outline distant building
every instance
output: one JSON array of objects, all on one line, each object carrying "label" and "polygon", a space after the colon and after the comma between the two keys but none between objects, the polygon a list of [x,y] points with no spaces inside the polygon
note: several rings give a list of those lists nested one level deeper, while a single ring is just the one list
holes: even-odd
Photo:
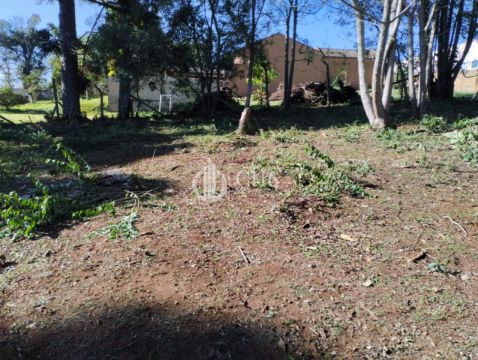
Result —
[{"label": "distant building", "polygon": [[[331,81],[337,78],[341,79],[344,83],[358,89],[359,87],[357,56],[357,51],[348,49],[315,48],[298,41],[296,47],[296,56],[293,85],[302,84],[306,82],[323,82],[327,81],[326,67],[325,62],[329,65],[330,77]],[[285,61],[284,57],[286,36],[280,33],[276,33],[261,40],[267,52],[268,58],[272,66],[278,73],[278,78],[270,83],[269,90],[271,93],[277,90],[278,86],[284,83],[284,71]],[[231,82],[235,90],[239,96],[245,96],[247,89],[246,79],[248,61],[242,57],[236,57],[235,62],[235,75],[231,78]],[[371,85],[373,62],[373,53],[369,52],[365,61],[366,67],[366,80],[368,85]],[[290,55],[292,52],[292,40],[290,40]]]},{"label": "distant building", "polygon": [[[148,111],[154,110],[165,113],[191,107],[195,103],[200,92],[200,81],[197,73],[191,72],[188,76],[188,80],[180,80],[170,75],[156,76],[141,80],[138,91],[133,90],[132,94],[133,98],[133,108]],[[108,79],[108,111],[118,112],[119,88],[119,80],[113,76]],[[225,77],[225,74],[221,74],[220,86],[228,86],[229,83]],[[216,91],[215,81],[212,85],[212,91]]]},{"label": "distant building", "polygon": [[[455,92],[463,94],[476,94],[478,91],[478,40],[474,40],[466,57],[464,61],[462,67],[462,71],[458,75],[455,81]],[[465,45],[464,43],[458,46],[458,51],[460,55],[463,52]]]},{"label": "distant building", "polygon": [[[345,85],[349,85],[357,89],[359,88],[357,57],[357,51],[348,49],[331,49],[327,48],[319,49],[311,47],[301,42],[297,42],[296,51],[296,58],[294,74],[294,85],[301,84],[308,82],[327,82],[326,62],[329,68],[331,82],[337,78],[343,81]],[[200,85],[197,73],[192,71],[189,75],[189,86],[184,86],[174,76],[168,75],[152,77],[141,81],[138,92],[134,91],[132,95],[142,101],[133,101],[134,109],[139,108],[147,111],[153,109],[162,112],[166,112],[190,106],[195,102],[199,93]],[[267,52],[271,65],[278,73],[278,78],[270,83],[269,89],[271,94],[284,82],[284,54],[285,38],[283,34],[277,33],[261,40]],[[221,73],[220,86],[232,88],[240,96],[245,96],[247,91],[246,77],[248,60],[241,56],[237,56],[234,61],[234,70],[231,74]],[[119,80],[111,76],[108,80],[108,110],[114,112],[118,111],[119,87]],[[367,85],[371,85],[373,62],[372,52],[365,58]],[[292,47],[292,40],[289,45]]]}]

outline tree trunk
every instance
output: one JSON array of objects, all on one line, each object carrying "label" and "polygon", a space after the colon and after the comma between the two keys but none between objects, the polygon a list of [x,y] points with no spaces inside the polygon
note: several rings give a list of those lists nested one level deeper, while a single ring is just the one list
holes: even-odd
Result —
[{"label": "tree trunk", "polygon": [[408,24],[407,28],[408,32],[407,44],[408,66],[408,94],[410,102],[410,106],[412,110],[414,118],[418,116],[417,106],[416,91],[415,83],[414,79],[415,67],[415,62],[414,39],[414,16],[416,12],[416,3],[409,9],[408,16]]},{"label": "tree trunk", "polygon": [[388,114],[390,110],[392,93],[393,89],[393,83],[395,59],[395,45],[393,45],[390,52],[387,57],[387,62],[385,67],[385,70],[383,86],[382,103],[386,113]]},{"label": "tree trunk", "polygon": [[373,126],[379,128],[384,128],[388,120],[388,115],[383,105],[382,98],[382,74],[387,41],[390,27],[390,19],[392,3],[392,0],[384,0],[382,19],[380,25],[379,36],[376,51],[376,56],[373,69],[372,78],[372,101],[375,117]]},{"label": "tree trunk", "polygon": [[55,106],[54,105],[53,115],[57,118],[61,117],[60,116],[59,105],[58,95],[58,91],[56,81],[54,77],[52,79],[52,84],[54,100]]},{"label": "tree trunk", "polygon": [[288,83],[289,85],[287,97],[289,98],[289,107],[290,105],[290,99],[293,86],[293,81],[295,66],[296,53],[297,35],[298,12],[298,0],[295,0],[294,4],[293,17],[293,33],[292,31],[293,40],[292,38],[291,60],[289,72],[289,78]]},{"label": "tree trunk", "polygon": [[285,39],[284,62],[284,93],[282,105],[282,108],[286,110],[290,108],[290,102],[289,81],[289,62],[290,40],[290,23],[292,8],[292,0],[289,0],[289,6],[287,10],[286,17],[286,32]]},{"label": "tree trunk", "polygon": [[321,51],[322,54],[321,61],[325,66],[326,68],[326,83],[327,101],[327,107],[331,106],[330,105],[330,92],[331,86],[330,73],[330,69],[329,65],[325,59],[325,54]]},{"label": "tree trunk", "polygon": [[131,83],[130,79],[126,76],[121,76],[119,80],[119,88],[118,111],[118,118],[122,119],[126,119],[130,117],[131,109]]},{"label": "tree trunk", "polygon": [[368,90],[366,79],[365,56],[365,40],[364,17],[364,13],[360,8],[360,4],[358,0],[353,0],[353,4],[355,9],[356,25],[357,46],[359,85],[362,104],[368,120],[371,125],[374,126],[375,120],[375,116],[373,108],[372,103]]},{"label": "tree trunk", "polygon": [[63,116],[68,118],[81,119],[79,87],[78,68],[78,62],[76,48],[77,37],[76,33],[75,0],[59,0],[60,9],[59,16],[60,42],[62,53],[62,68],[63,98]]},{"label": "tree trunk", "polygon": [[268,109],[270,108],[270,104],[269,83],[269,66],[265,65],[264,66],[264,76],[265,74],[264,81],[264,90],[266,101],[266,108]]},{"label": "tree trunk", "polygon": [[[437,99],[444,100],[449,100],[453,98],[454,88],[454,83],[462,67],[464,60],[470,49],[476,34],[478,14],[478,1],[473,0],[471,12],[465,14],[465,6],[468,2],[464,0],[453,1],[441,0],[437,0],[440,6],[435,24],[438,41],[437,52],[437,77],[433,94]],[[463,50],[458,55],[458,45],[461,39],[465,39],[465,45]]]},{"label": "tree trunk", "polygon": [[103,99],[104,94],[102,88],[100,86],[96,85],[95,86],[95,87],[98,91],[100,95],[100,118],[103,119],[104,119],[104,97]]},{"label": "tree trunk", "polygon": [[419,13],[419,39],[420,61],[419,86],[417,104],[418,117],[422,117],[428,109],[430,93],[433,60],[433,45],[435,40],[437,25],[435,18],[437,7],[437,2],[432,6],[427,17],[427,0],[420,0]]},{"label": "tree trunk", "polygon": [[239,122],[239,126],[237,132],[240,134],[253,134],[257,133],[258,129],[256,125],[253,121],[251,110],[251,102],[253,86],[252,82],[254,61],[255,61],[255,52],[256,22],[256,0],[251,0],[251,28],[249,36],[249,54],[248,77],[248,81],[247,94],[245,103],[245,107],[243,111]]},{"label": "tree trunk", "polygon": [[386,127],[388,124],[393,76],[396,40],[396,35],[399,27],[401,8],[404,0],[384,0],[382,18],[380,24],[379,34],[374,63],[372,77],[372,97],[370,98],[366,84],[364,56],[365,55],[364,34],[364,10],[358,0],[353,0],[355,10],[357,34],[358,52],[358,64],[360,91],[363,105],[368,119],[372,127],[379,129]]}]

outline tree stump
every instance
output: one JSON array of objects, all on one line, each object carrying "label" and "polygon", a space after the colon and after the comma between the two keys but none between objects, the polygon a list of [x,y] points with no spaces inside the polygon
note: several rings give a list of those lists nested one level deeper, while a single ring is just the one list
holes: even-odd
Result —
[{"label": "tree stump", "polygon": [[239,126],[237,132],[239,134],[255,135],[258,131],[258,128],[252,117],[251,107],[246,107],[243,111],[239,122]]}]

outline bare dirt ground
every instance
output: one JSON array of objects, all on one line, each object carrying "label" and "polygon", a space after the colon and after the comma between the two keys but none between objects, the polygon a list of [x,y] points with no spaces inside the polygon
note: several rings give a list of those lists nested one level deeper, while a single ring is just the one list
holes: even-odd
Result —
[{"label": "bare dirt ground", "polygon": [[[104,164],[105,149],[84,150],[85,158],[98,169],[113,168],[164,183],[160,196],[137,208],[139,235],[134,239],[111,240],[104,236],[87,236],[116,220],[106,215],[62,227],[54,235],[12,243],[0,243],[0,254],[4,254],[8,265],[0,271],[0,359],[478,359],[478,170],[463,161],[439,135],[423,135],[427,152],[402,147],[403,142],[391,147],[365,126],[348,127],[285,132],[283,137],[258,137],[237,140],[232,136],[187,136],[168,145],[168,151],[155,151],[162,143],[141,144],[132,136],[125,147],[115,142],[111,164]],[[364,198],[343,197],[335,208],[328,207],[315,196],[298,193],[287,177],[278,175],[275,190],[249,184],[247,174],[257,159],[302,151],[304,138],[341,165],[355,168],[353,176],[362,183],[367,194]],[[208,157],[228,181],[226,197],[211,203],[200,201],[190,184],[206,163]],[[413,124],[399,127],[401,134],[418,130]],[[145,153],[132,159],[131,145]],[[122,209],[117,217],[130,213],[131,209]]]}]

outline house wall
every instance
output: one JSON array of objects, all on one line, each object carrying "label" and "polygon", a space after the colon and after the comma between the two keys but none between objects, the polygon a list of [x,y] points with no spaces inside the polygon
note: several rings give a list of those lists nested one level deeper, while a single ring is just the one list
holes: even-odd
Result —
[{"label": "house wall", "polygon": [[[474,40],[472,43],[468,53],[464,60],[462,68],[465,70],[469,70],[478,68],[478,40]],[[458,46],[458,51],[459,57],[461,57],[465,48],[466,43],[463,43]]]},{"label": "house wall", "polygon": [[[301,43],[297,43],[296,52],[296,58],[293,83],[293,87],[306,82],[324,82],[327,80],[326,67],[321,61],[321,57],[318,51]],[[329,65],[331,81],[339,75],[346,85],[350,85],[357,89],[359,88],[358,69],[357,59],[355,55],[351,55],[354,51],[345,50],[342,57],[339,51],[333,51],[333,55],[327,56],[326,60]],[[269,89],[271,93],[277,90],[278,86],[284,82],[284,56],[285,36],[281,34],[275,34],[263,40],[268,56],[273,68],[279,73],[278,78],[270,84]],[[242,64],[235,64],[235,74],[231,79],[234,88],[239,96],[245,96],[247,91],[246,77],[247,75],[247,59],[244,59]],[[373,64],[373,60],[369,58],[366,61],[366,79],[369,87],[371,84]],[[306,59],[306,52],[311,52],[315,54],[309,63]],[[290,54],[292,51],[292,41],[290,41]]]},{"label": "house wall", "polygon": [[478,69],[468,70],[469,71],[460,72],[455,81],[455,86],[453,91],[466,94],[474,94],[478,92]]},{"label": "house wall", "polygon": [[[133,96],[138,97],[144,102],[155,109],[167,112],[169,109],[169,103],[171,99],[172,110],[188,106],[195,102],[196,96],[196,92],[199,88],[199,81],[196,79],[189,79],[189,85],[185,85],[181,86],[176,78],[169,76],[158,76],[145,79],[140,81],[139,88],[139,93],[133,92]],[[108,79],[108,111],[114,112],[118,111],[119,83],[117,78],[112,77]],[[133,102],[134,109],[139,106],[141,110],[149,111],[150,109],[144,105]],[[160,109],[160,98],[162,96],[161,110]],[[150,84],[154,86],[152,88]]]}]

